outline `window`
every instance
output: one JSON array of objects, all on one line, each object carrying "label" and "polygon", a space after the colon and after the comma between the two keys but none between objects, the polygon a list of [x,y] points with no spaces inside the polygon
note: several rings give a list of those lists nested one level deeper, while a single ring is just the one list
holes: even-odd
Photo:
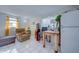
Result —
[{"label": "window", "polygon": [[16,19],[14,18],[10,18],[10,27],[16,27]]}]

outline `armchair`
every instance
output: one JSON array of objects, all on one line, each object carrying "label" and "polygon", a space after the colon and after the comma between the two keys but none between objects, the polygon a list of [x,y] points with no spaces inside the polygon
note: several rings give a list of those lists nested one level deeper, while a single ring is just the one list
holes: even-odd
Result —
[{"label": "armchair", "polygon": [[31,33],[31,31],[29,30],[25,30],[25,28],[20,28],[16,29],[16,36],[18,41],[22,42],[27,40],[30,39]]}]

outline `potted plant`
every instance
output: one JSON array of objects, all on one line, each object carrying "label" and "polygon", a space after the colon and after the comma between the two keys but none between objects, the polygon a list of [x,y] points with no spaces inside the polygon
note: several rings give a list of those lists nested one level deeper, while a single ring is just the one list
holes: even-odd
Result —
[{"label": "potted plant", "polygon": [[56,22],[56,27],[59,32],[60,28],[60,25],[61,15],[58,15],[55,20],[57,23]]}]

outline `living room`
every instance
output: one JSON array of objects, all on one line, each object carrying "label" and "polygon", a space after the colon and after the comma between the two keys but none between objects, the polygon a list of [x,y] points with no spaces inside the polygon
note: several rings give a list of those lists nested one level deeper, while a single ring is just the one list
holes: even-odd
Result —
[{"label": "living room", "polygon": [[[77,15],[77,18],[79,14],[75,14],[79,12],[79,6],[70,5],[72,6],[66,5],[48,5],[50,6],[46,5],[47,6],[41,5],[42,6],[38,5],[11,5],[3,5],[1,6],[0,7],[0,52],[3,53],[56,53],[60,52],[58,53],[65,52],[73,52],[73,51],[68,50],[64,51],[65,47],[63,49],[63,45],[64,46],[62,42],[65,42],[61,40],[65,35],[63,37],[62,32],[63,32],[61,28],[63,27],[61,27],[64,22],[67,22],[65,21],[60,21],[65,18],[66,19],[64,15],[68,13],[70,13],[76,15],[75,18]],[[73,24],[73,22],[77,23],[78,22],[72,21]],[[74,52],[77,52],[79,52],[79,51],[77,51],[78,49]],[[70,19],[72,18],[71,16]],[[71,22],[70,20],[69,22]],[[77,25],[76,27],[78,27]],[[71,34],[70,35],[71,37]]]}]

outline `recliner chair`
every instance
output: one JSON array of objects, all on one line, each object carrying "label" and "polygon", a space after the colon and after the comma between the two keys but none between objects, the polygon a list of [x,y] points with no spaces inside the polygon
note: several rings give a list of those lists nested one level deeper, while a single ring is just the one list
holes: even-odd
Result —
[{"label": "recliner chair", "polygon": [[27,29],[26,31],[25,28],[18,28],[20,29],[16,29],[16,36],[18,41],[22,42],[27,40],[30,39],[31,33],[31,31]]}]

